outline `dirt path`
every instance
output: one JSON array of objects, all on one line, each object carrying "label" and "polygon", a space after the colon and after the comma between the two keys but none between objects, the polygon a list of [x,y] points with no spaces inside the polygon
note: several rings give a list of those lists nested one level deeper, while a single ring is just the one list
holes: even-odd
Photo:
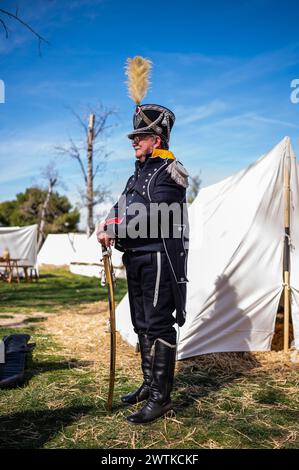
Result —
[{"label": "dirt path", "polygon": [[42,321],[43,319],[47,319],[47,313],[41,312],[34,312],[32,313],[25,314],[11,313],[6,313],[0,316],[0,327],[11,328],[21,328],[30,325],[30,323],[34,323],[39,320]]}]

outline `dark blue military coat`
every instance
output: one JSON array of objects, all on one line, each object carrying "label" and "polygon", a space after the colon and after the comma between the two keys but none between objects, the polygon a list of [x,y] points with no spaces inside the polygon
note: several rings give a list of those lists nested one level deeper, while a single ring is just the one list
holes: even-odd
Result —
[{"label": "dark blue military coat", "polygon": [[[176,308],[176,320],[181,327],[185,320],[186,291],[187,275],[188,233],[188,217],[186,203],[186,188],[188,184],[188,173],[179,161],[174,159],[173,154],[165,150],[158,150],[141,165],[136,161],[135,173],[129,178],[121,197],[110,212],[106,222],[105,229],[110,237],[115,237],[115,247],[119,250],[166,251],[171,275],[173,292]],[[128,214],[135,203],[142,203],[145,209],[139,217],[141,225],[145,216],[150,227],[152,216],[151,208],[162,203],[170,205],[175,202],[176,212],[175,216],[170,217],[170,230],[166,234],[160,219],[158,232],[154,238],[148,233],[146,237],[140,238],[132,238],[125,232],[135,215]]]}]

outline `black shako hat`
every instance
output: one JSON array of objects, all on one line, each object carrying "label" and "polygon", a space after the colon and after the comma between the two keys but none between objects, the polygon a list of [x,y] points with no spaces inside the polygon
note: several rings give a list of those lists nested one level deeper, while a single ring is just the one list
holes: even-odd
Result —
[{"label": "black shako hat", "polygon": [[167,108],[163,106],[155,104],[143,104],[141,105],[137,105],[133,118],[133,124],[134,130],[127,136],[131,139],[140,134],[154,134],[160,136],[162,140],[168,144],[169,143],[170,135],[171,130],[175,121],[175,116],[173,112]]}]

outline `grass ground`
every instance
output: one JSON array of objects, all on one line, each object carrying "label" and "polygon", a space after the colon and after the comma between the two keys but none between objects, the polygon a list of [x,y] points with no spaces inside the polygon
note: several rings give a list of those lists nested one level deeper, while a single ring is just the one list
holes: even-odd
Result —
[{"label": "grass ground", "polygon": [[[0,390],[0,448],[170,448],[299,448],[299,397],[298,393],[299,363],[290,361],[290,356],[279,352],[253,354],[243,353],[210,354],[178,363],[173,397],[176,410],[176,418],[163,418],[150,425],[138,427],[127,424],[125,417],[137,407],[127,408],[121,405],[119,399],[120,395],[138,386],[140,381],[139,356],[118,337],[117,354],[117,369],[113,412],[109,415],[106,410],[109,370],[109,334],[107,330],[107,315],[106,290],[99,287],[99,280],[72,275],[64,269],[42,271],[40,282],[30,284],[0,284],[1,307],[0,324],[0,337],[13,332],[28,332],[36,344],[32,361],[29,365],[24,385],[14,390]],[[124,280],[118,283],[118,301],[127,289]]]}]

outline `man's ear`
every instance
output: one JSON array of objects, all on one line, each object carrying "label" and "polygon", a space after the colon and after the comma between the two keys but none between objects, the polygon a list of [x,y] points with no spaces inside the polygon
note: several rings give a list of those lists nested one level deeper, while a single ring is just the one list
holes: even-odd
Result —
[{"label": "man's ear", "polygon": [[160,136],[156,136],[156,141],[154,145],[154,148],[157,149],[161,147],[161,145],[162,141]]}]

